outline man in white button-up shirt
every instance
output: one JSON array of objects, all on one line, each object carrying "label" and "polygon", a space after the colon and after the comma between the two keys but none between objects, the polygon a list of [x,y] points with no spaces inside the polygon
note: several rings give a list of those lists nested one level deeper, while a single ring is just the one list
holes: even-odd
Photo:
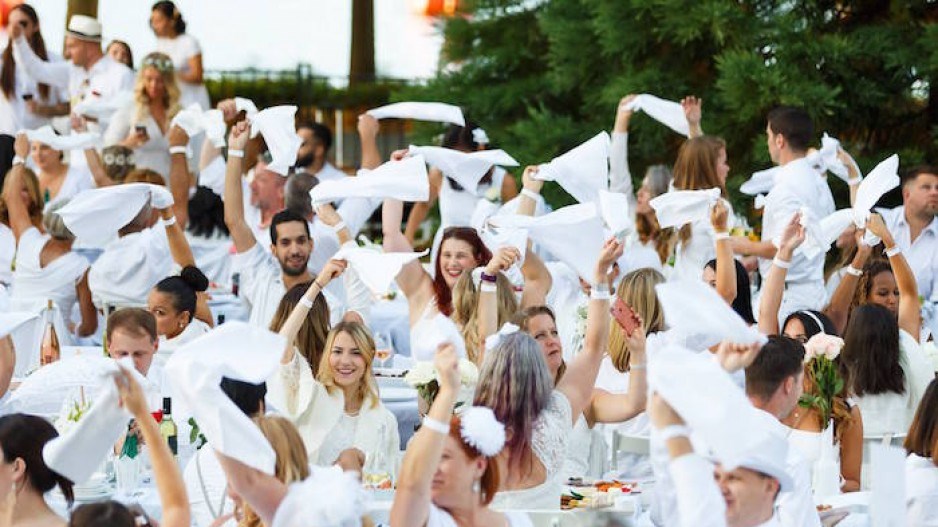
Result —
[{"label": "man in white button-up shirt", "polygon": [[938,171],[935,167],[922,166],[911,169],[902,176],[902,189],[903,205],[890,210],[880,211],[887,226],[894,237],[896,243],[902,250],[915,276],[919,293],[924,298],[933,302],[938,302],[938,217]]}]

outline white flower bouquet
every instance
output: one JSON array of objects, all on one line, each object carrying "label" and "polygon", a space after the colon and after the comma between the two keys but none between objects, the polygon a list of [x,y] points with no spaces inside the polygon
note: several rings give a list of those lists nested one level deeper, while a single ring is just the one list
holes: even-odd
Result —
[{"label": "white flower bouquet", "polygon": [[[416,390],[421,399],[426,403],[427,409],[431,405],[439,390],[438,375],[432,362],[426,361],[417,361],[414,365],[404,376],[404,381]],[[466,396],[470,397],[478,380],[478,370],[474,363],[465,359],[460,359],[459,366],[461,387],[459,400],[457,407],[464,403]]]}]

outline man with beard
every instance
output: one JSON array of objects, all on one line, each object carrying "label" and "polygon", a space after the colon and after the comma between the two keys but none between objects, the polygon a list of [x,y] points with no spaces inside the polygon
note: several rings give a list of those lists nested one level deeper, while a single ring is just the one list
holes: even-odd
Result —
[{"label": "man with beard", "polygon": [[320,123],[309,121],[303,121],[297,127],[296,133],[302,138],[302,143],[298,151],[295,166],[297,171],[304,171],[315,176],[321,182],[347,177],[345,173],[338,169],[328,161],[327,156],[332,144],[332,134],[328,127]]},{"label": "man with beard", "polygon": [[889,230],[894,235],[896,245],[902,249],[915,276],[920,295],[931,302],[938,302],[938,217],[938,169],[927,166],[920,166],[908,170],[902,177],[902,191],[903,205],[890,210],[880,211]]}]

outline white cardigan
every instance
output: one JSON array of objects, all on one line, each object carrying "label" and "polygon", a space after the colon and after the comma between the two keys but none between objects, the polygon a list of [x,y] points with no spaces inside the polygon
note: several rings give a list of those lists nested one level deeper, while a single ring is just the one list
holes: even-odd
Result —
[{"label": "white cardigan", "polygon": [[[280,412],[295,424],[307,448],[309,459],[317,459],[324,440],[339,421],[344,411],[344,393],[338,388],[331,393],[313,377],[309,363],[298,353],[294,353],[293,362],[284,365],[267,381],[269,402]],[[382,449],[386,460],[396,461],[400,447],[398,427],[395,416],[379,402],[373,408],[366,400],[360,411],[354,441],[352,445],[342,445],[342,449],[354,447],[362,451],[369,458]],[[380,445],[380,426],[385,425],[385,443]]]}]

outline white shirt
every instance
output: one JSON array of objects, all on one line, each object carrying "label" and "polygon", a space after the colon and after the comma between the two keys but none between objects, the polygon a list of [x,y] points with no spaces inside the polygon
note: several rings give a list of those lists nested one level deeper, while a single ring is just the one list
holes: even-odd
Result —
[{"label": "white shirt", "polygon": [[938,466],[929,458],[924,458],[911,453],[906,460],[905,470],[907,510],[907,525],[911,526],[930,527],[938,527]]},{"label": "white shirt", "polygon": [[326,161],[318,172],[314,174],[320,183],[332,180],[340,180],[348,177],[346,174],[327,161]]},{"label": "white shirt", "polygon": [[919,294],[929,301],[938,301],[938,217],[934,218],[931,222],[919,235],[913,243],[911,239],[911,231],[905,215],[904,206],[900,206],[892,209],[879,209],[887,227],[894,237],[896,245],[901,248],[915,276]]},{"label": "white shirt", "polygon": [[159,280],[170,275],[173,265],[164,227],[161,220],[152,228],[123,236],[109,243],[104,251],[91,267],[88,278],[94,304],[101,308],[106,305],[144,307],[150,290]]},{"label": "white shirt", "polygon": [[[201,55],[202,51],[198,41],[188,33],[183,33],[173,38],[157,37],[156,50],[169,56],[177,73],[187,73],[189,69],[189,60],[193,57]],[[194,84],[182,81],[177,78],[177,85],[180,90],[180,104],[184,107],[196,102],[205,110],[211,109],[211,105],[206,87],[202,84]]]},{"label": "white shirt", "polygon": [[[0,133],[13,136],[20,130],[26,129],[31,130],[51,123],[51,118],[37,115],[31,112],[23,99],[24,95],[29,94],[33,96],[33,100],[43,105],[55,105],[67,101],[68,97],[63,89],[50,86],[47,99],[41,99],[36,80],[32,78],[21,64],[17,61],[15,69],[15,82],[12,93],[8,99],[0,90]],[[50,52],[48,62],[62,62],[62,57]]]},{"label": "white shirt", "polygon": [[141,121],[137,119],[137,105],[136,101],[131,101],[113,115],[103,138],[104,145],[109,146],[119,144],[127,138],[131,130],[138,125],[146,126],[148,140],[140,146],[133,149],[136,168],[144,168],[152,170],[158,173],[168,182],[171,160],[168,140],[153,117],[147,111]]}]

